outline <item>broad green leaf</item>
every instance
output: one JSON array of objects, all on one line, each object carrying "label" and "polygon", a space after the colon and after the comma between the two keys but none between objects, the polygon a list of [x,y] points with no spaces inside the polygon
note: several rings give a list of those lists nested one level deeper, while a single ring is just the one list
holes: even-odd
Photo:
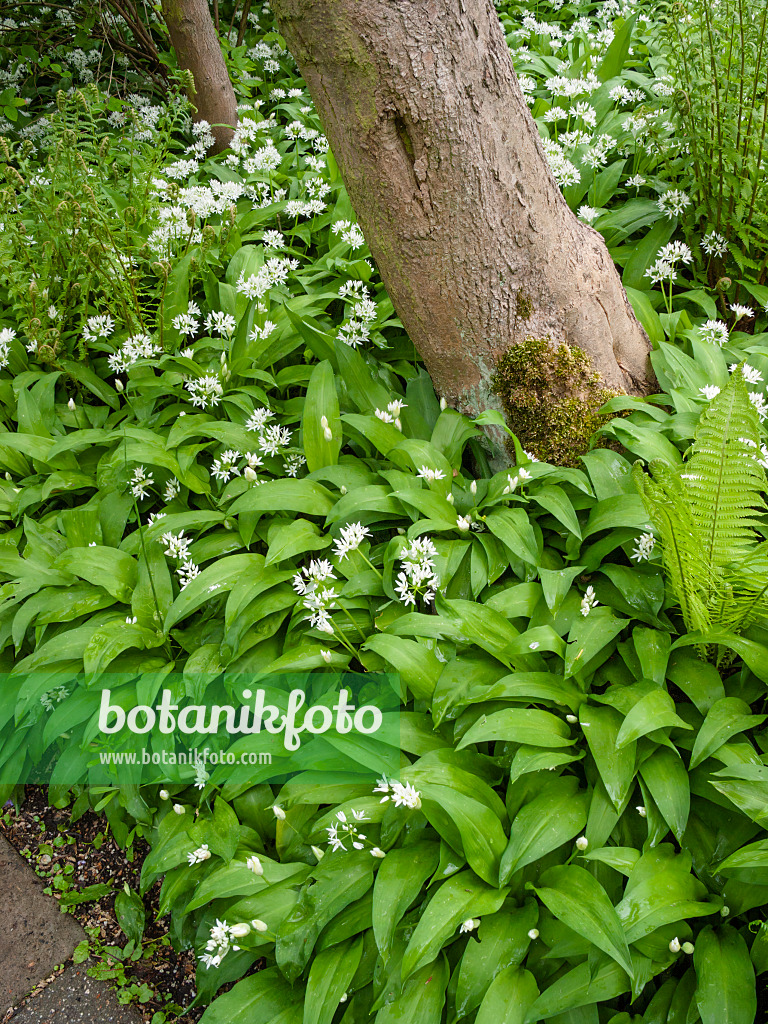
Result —
[{"label": "broad green leaf", "polygon": [[631,989],[630,977],[615,961],[606,958],[605,962],[595,970],[590,963],[583,963],[561,976],[544,990],[526,1015],[525,1024],[537,1024],[565,1011],[612,999]]},{"label": "broad green leaf", "polygon": [[358,968],[363,948],[363,939],[359,938],[337,944],[318,953],[314,959],[309,973],[304,1004],[303,1024],[331,1024],[336,1010]]},{"label": "broad green leaf", "polygon": [[460,1017],[472,1012],[479,1005],[491,982],[503,969],[521,964],[531,943],[529,932],[537,925],[538,909],[535,900],[529,898],[523,907],[500,911],[482,918],[479,928],[469,939],[461,961],[456,990],[456,1010]]},{"label": "broad green leaf", "polygon": [[407,980],[401,993],[379,1010],[375,1018],[375,1024],[440,1024],[445,1000],[445,993],[449,978],[448,965],[442,953],[435,962],[422,968]]},{"label": "broad green leaf", "polygon": [[268,968],[239,981],[231,990],[221,995],[208,1007],[201,1020],[201,1024],[262,1024],[271,1024],[277,1016],[289,1008],[300,1004],[304,995],[302,987],[291,988],[276,968]]},{"label": "broad green leaf", "polygon": [[696,939],[694,953],[694,964],[697,980],[696,1001],[703,1024],[753,1024],[757,1010],[754,971],[747,946],[743,938],[735,928],[727,924],[716,929],[705,927]]},{"label": "broad green leaf", "polygon": [[270,480],[250,489],[236,499],[230,509],[233,514],[244,512],[292,512],[321,517],[326,517],[336,500],[328,489],[312,480],[286,478],[276,480]]},{"label": "broad green leaf", "polygon": [[314,552],[322,550],[330,545],[332,539],[323,535],[317,525],[303,518],[298,518],[275,523],[269,533],[269,544],[265,564],[269,565],[310,552]]},{"label": "broad green leaf", "polygon": [[519,632],[500,614],[488,606],[473,602],[461,600],[444,600],[439,602],[438,610],[457,627],[457,637],[476,644],[510,668],[522,666],[518,658],[518,665],[513,665],[509,656],[510,645],[519,636]]},{"label": "broad green leaf", "polygon": [[487,715],[483,715],[466,731],[457,745],[457,749],[463,749],[471,744],[499,740],[537,746],[560,748],[570,746],[575,742],[570,736],[570,729],[562,719],[546,711],[531,709],[509,708]]},{"label": "broad green leaf", "polygon": [[628,744],[618,750],[617,739],[622,723],[622,716],[613,708],[585,704],[580,707],[580,723],[606,791],[617,810],[621,808],[632,784],[635,772],[635,744]]},{"label": "broad green leaf", "polygon": [[339,414],[339,407],[333,370],[329,361],[324,360],[315,366],[307,388],[302,419],[302,436],[308,471],[312,472],[337,463],[342,441],[342,426]]},{"label": "broad green leaf", "polygon": [[282,972],[291,983],[298,978],[310,960],[317,938],[324,927],[351,903],[363,896],[371,887],[373,880],[373,859],[368,855],[343,852],[336,856],[327,854],[302,887],[297,904],[287,920],[279,928],[276,936],[275,957]]},{"label": "broad green leaf", "polygon": [[706,892],[706,887],[690,873],[690,857],[676,856],[669,846],[663,844],[641,856],[630,874],[624,897],[615,910],[623,925],[628,942],[632,943],[663,926],[692,917],[710,915],[718,912],[718,905],[702,902]]},{"label": "broad green leaf", "polygon": [[363,649],[373,651],[388,661],[399,674],[416,698],[427,700],[431,697],[443,667],[434,652],[416,641],[379,633],[372,636],[363,644]]},{"label": "broad green leaf", "polygon": [[180,592],[167,614],[164,627],[166,633],[175,625],[206,602],[222,596],[243,578],[263,572],[264,560],[262,555],[254,554],[239,554],[223,558],[205,569]]},{"label": "broad green leaf", "polygon": [[164,642],[166,637],[159,631],[121,620],[107,623],[93,633],[84,652],[83,657],[87,685],[92,685],[104,672],[113,660],[126,650],[133,649],[143,650],[160,647]]},{"label": "broad green leaf", "polygon": [[596,878],[585,869],[575,865],[552,867],[541,876],[541,886],[535,887],[535,892],[554,916],[610,956],[632,977],[633,969],[626,938],[620,920],[607,894]]},{"label": "broad green leaf", "polygon": [[495,913],[504,901],[507,891],[486,885],[477,878],[473,871],[465,870],[448,878],[434,891],[431,899],[420,912],[418,921],[403,956],[401,971],[404,980],[421,967],[433,961],[447,940],[456,933],[461,923],[466,919],[486,913]]},{"label": "broad green leaf", "polygon": [[96,547],[78,547],[65,550],[55,561],[53,567],[72,574],[91,583],[102,587],[123,603],[130,603],[131,595],[138,578],[138,566],[136,560],[124,552],[116,548],[104,546]]},{"label": "broad green leaf", "polygon": [[193,897],[185,907],[185,913],[207,905],[214,899],[222,899],[233,896],[246,896],[255,894],[264,888],[266,884],[262,876],[257,876],[242,862],[235,861],[221,867],[198,884],[195,888]]},{"label": "broad green leaf", "polygon": [[486,517],[486,527],[511,550],[514,555],[533,565],[538,565],[540,560],[535,534],[529,522],[527,514],[520,508],[495,510]]},{"label": "broad green leaf", "polygon": [[379,868],[373,890],[373,931],[377,946],[384,961],[388,961],[396,927],[405,912],[417,897],[426,881],[435,871],[439,858],[439,844],[432,842],[423,842],[390,850]]},{"label": "broad green leaf", "polygon": [[640,767],[640,773],[664,819],[671,829],[678,841],[682,843],[688,819],[690,807],[690,791],[688,773],[678,753],[665,746],[660,746],[654,752]]},{"label": "broad green leaf", "polygon": [[484,803],[447,786],[430,783],[421,783],[422,808],[425,815],[437,832],[458,852],[463,852],[466,859],[477,875],[490,885],[496,885],[498,881],[499,862],[506,845],[506,838],[499,816]]},{"label": "broad green leaf", "polygon": [[500,872],[500,883],[505,884],[515,872],[543,857],[576,836],[583,830],[587,815],[587,792],[579,792],[577,779],[571,775],[553,780],[542,792],[518,811],[512,822],[510,841],[501,859]]},{"label": "broad green leaf", "polygon": [[509,966],[500,971],[492,982],[480,1006],[476,1019],[476,1024],[524,1024],[527,1013],[538,997],[539,991],[533,974],[517,966]]},{"label": "broad green leaf", "polygon": [[553,486],[544,486],[531,495],[531,500],[539,504],[557,519],[566,529],[580,540],[581,532],[579,521],[572,503],[564,491]]},{"label": "broad green leaf", "polygon": [[753,715],[749,706],[743,701],[734,697],[725,697],[712,704],[703,723],[698,732],[691,755],[690,764],[691,770],[714,753],[734,735],[748,729],[758,727],[765,719],[766,715]]},{"label": "broad green leaf", "polygon": [[571,627],[569,634],[569,641],[566,652],[564,673],[566,677],[572,676],[584,669],[589,662],[604,650],[629,622],[627,619],[619,618],[608,608],[598,607],[592,609],[587,616],[578,616]]},{"label": "broad green leaf", "polygon": [[659,688],[653,690],[641,699],[627,714],[616,738],[616,748],[620,749],[634,742],[641,737],[653,732],[657,729],[675,727],[691,731],[692,727],[676,714],[674,701],[665,690]]}]

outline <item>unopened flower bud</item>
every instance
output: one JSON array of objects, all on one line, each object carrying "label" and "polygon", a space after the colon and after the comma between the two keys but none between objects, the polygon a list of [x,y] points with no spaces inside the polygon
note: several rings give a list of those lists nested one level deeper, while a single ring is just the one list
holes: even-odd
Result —
[{"label": "unopened flower bud", "polygon": [[449,493],[446,497],[447,501],[451,504],[454,504],[454,498],[452,493]]},{"label": "unopened flower bud", "polygon": [[246,864],[247,868],[257,875],[263,875],[263,866],[258,856],[253,855],[247,859]]},{"label": "unopened flower bud", "polygon": [[324,851],[320,848],[316,846],[311,846],[311,849],[316,858],[317,858],[318,862],[322,859],[324,855]]},{"label": "unopened flower bud", "polygon": [[159,798],[164,801],[168,800],[170,796],[169,792],[165,789],[161,789],[159,793]]},{"label": "unopened flower bud", "polygon": [[730,913],[730,908],[726,905],[725,905],[721,908],[720,913],[722,917],[727,917]]},{"label": "unopened flower bud", "polygon": [[684,953],[689,955],[693,954],[694,950],[694,945],[690,942],[684,942],[681,948]]},{"label": "unopened flower bud", "polygon": [[347,487],[343,484],[340,488],[340,492],[342,496],[347,494]]},{"label": "unopened flower bud", "polygon": [[124,386],[121,380],[119,378],[115,380],[114,388],[118,393],[122,393],[124,390]]},{"label": "unopened flower bud", "polygon": [[540,933],[538,929],[533,928],[528,931],[528,935],[529,939],[534,940],[538,939]]},{"label": "unopened flower bud", "polygon": [[329,427],[325,427],[323,432],[325,441],[329,442],[333,439],[333,435],[331,430]]},{"label": "unopened flower bud", "polygon": [[257,478],[257,472],[249,466],[245,468],[243,476],[250,482],[254,482]]},{"label": "unopened flower bud", "polygon": [[70,398],[68,402],[68,407],[70,411],[74,411],[76,408],[76,404],[74,400],[74,398]]},{"label": "unopened flower bud", "polygon": [[173,811],[177,814],[182,816],[185,812],[185,807],[182,805],[177,803],[173,805]]},{"label": "unopened flower bud", "polygon": [[647,818],[647,810],[645,806],[641,805],[636,807],[637,813],[643,818]]},{"label": "unopened flower bud", "polygon": [[587,849],[589,844],[588,840],[584,835],[576,839],[575,844],[578,850],[583,851]]},{"label": "unopened flower bud", "polygon": [[669,944],[669,948],[670,952],[674,953],[678,953],[681,949],[681,945],[679,941],[678,937],[674,937]]},{"label": "unopened flower bud", "polygon": [[279,820],[285,820],[286,816],[285,812],[282,808],[277,805],[273,805],[272,809],[275,816]]},{"label": "unopened flower bud", "polygon": [[230,934],[236,938],[242,938],[246,936],[250,933],[251,929],[250,924],[243,922],[241,923],[236,923],[230,927]]},{"label": "unopened flower bud", "polygon": [[375,858],[380,859],[384,858],[386,856],[385,852],[378,847],[374,847],[371,851],[371,855]]},{"label": "unopened flower bud", "polygon": [[223,367],[226,363],[226,353],[222,350],[220,357],[220,362]]},{"label": "unopened flower bud", "polygon": [[255,919],[251,921],[251,925],[255,931],[262,933],[267,931],[268,927],[267,923],[260,919]]},{"label": "unopened flower bud", "polygon": [[332,659],[332,654],[330,650],[321,649],[321,656],[323,660],[326,664],[330,663]]},{"label": "unopened flower bud", "polygon": [[445,398],[444,397],[440,399],[440,407],[441,411],[445,411],[447,408],[447,402]]},{"label": "unopened flower bud", "polygon": [[329,424],[326,416],[322,415],[320,420],[320,424],[321,426],[324,430],[328,428]]},{"label": "unopened flower bud", "polygon": [[470,484],[470,491],[473,496],[477,494],[477,484],[476,480],[472,480]]},{"label": "unopened flower bud", "polygon": [[575,724],[578,720],[577,716],[576,716],[572,714],[568,714],[567,716],[566,714],[566,721],[570,724]]}]

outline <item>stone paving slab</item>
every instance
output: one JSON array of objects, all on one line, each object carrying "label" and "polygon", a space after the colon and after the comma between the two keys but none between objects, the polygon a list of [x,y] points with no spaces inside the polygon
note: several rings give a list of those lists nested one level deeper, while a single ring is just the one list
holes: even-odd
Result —
[{"label": "stone paving slab", "polygon": [[77,944],[87,936],[73,916],[62,914],[56,900],[43,892],[44,884],[4,838],[0,835],[0,1019],[18,1024],[139,1024],[142,1018],[137,1008],[119,1005],[114,992],[106,983],[89,978],[86,973],[87,962],[82,965],[70,965],[20,1007],[21,1000],[52,975],[55,967],[70,959]]},{"label": "stone paving slab", "polygon": [[71,964],[37,995],[33,997],[11,1016],[9,1024],[139,1024],[141,1016],[135,1006],[124,1006],[118,1003],[114,992],[103,982],[89,978],[86,972],[88,961],[80,965]]},{"label": "stone paving slab", "polygon": [[0,985],[0,1008],[4,1010],[16,1004],[51,973],[55,967],[70,958],[75,947],[86,935],[71,916],[62,914],[56,901],[43,893],[43,884],[30,867],[4,839],[0,836]]}]

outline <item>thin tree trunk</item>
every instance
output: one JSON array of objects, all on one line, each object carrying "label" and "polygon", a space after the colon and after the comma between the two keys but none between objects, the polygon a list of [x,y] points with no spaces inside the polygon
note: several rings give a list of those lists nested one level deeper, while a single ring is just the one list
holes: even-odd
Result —
[{"label": "thin tree trunk", "polygon": [[370,248],[400,318],[425,363],[439,394],[461,410],[474,414],[499,402],[488,390],[495,363],[508,348],[528,336],[551,337],[554,346],[564,341],[585,351],[608,388],[637,394],[649,389],[648,338],[636,320],[601,236],[572,215],[548,167],[538,134],[517,80],[492,0],[272,0],[278,24],[309,87]]},{"label": "thin tree trunk", "polygon": [[162,0],[162,12],[169,30],[170,38],[180,66],[193,74],[195,88],[190,90],[190,98],[196,109],[195,121],[205,120],[213,126],[211,130],[216,141],[212,152],[219,152],[228,146],[237,122],[237,103],[208,5],[207,0]]}]

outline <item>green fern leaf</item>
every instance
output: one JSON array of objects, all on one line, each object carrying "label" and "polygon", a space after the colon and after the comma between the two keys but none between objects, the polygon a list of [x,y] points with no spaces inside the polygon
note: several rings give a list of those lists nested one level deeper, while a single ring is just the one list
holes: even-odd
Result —
[{"label": "green fern leaf", "polygon": [[757,515],[766,511],[762,493],[765,488],[765,473],[756,458],[760,441],[758,416],[748,396],[740,365],[734,372],[729,383],[713,401],[702,416],[695,434],[691,457],[681,473],[690,507],[704,545],[705,557],[713,569],[721,569],[746,555],[755,546],[756,538]]}]

